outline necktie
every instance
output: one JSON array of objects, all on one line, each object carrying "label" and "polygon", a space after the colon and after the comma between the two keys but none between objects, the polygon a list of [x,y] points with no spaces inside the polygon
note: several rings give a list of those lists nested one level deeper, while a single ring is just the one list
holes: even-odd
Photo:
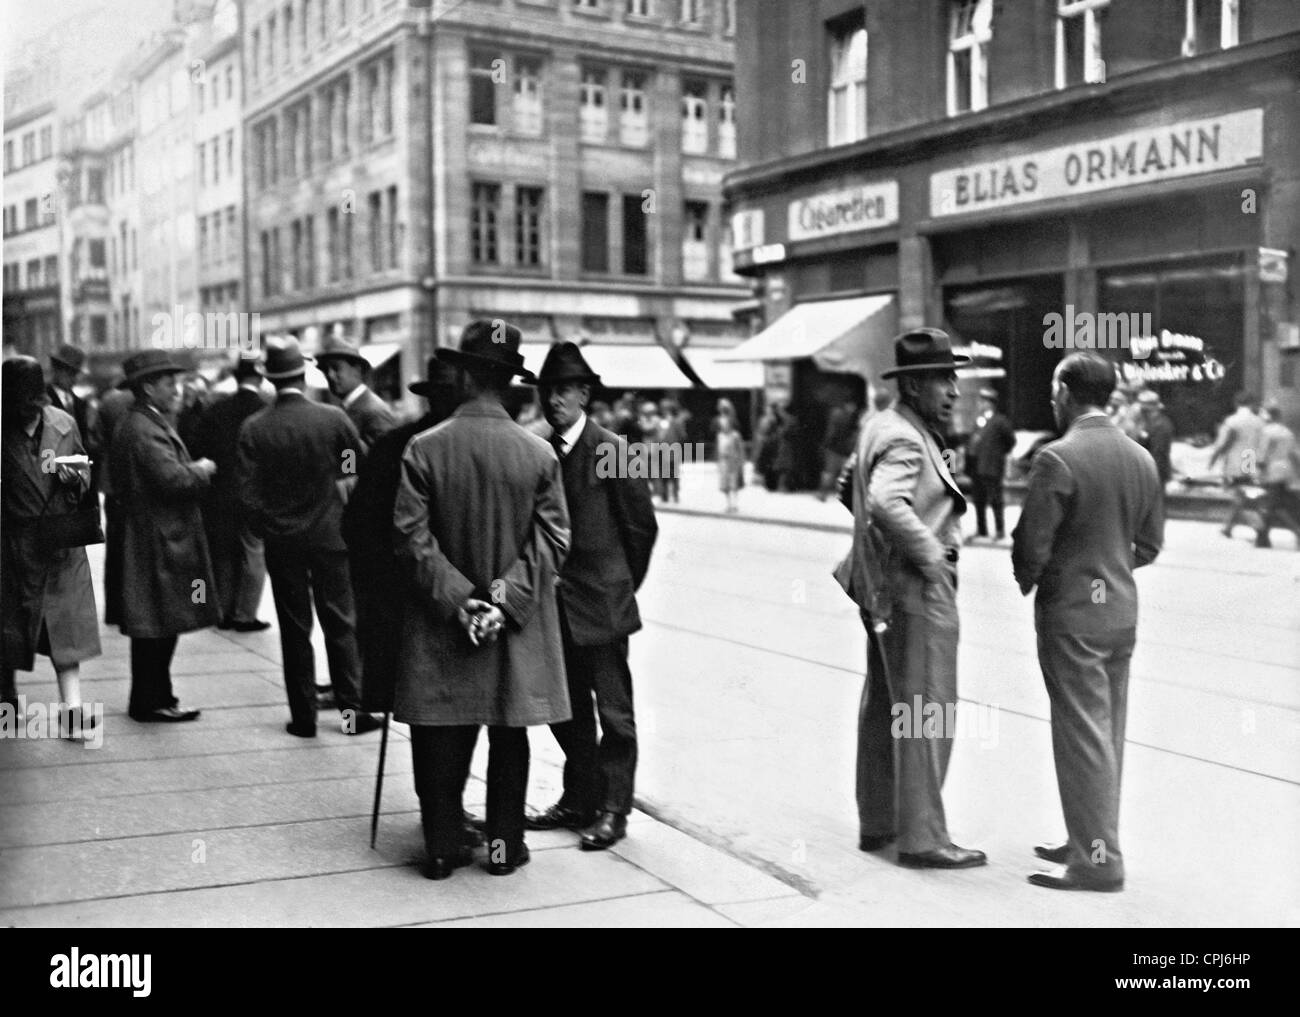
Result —
[{"label": "necktie", "polygon": [[557,457],[562,461],[565,457],[565,444],[563,438],[558,433],[552,435],[550,440],[557,454]]}]

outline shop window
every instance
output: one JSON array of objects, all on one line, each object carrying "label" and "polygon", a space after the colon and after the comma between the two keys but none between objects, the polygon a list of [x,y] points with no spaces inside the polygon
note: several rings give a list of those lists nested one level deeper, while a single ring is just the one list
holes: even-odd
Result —
[{"label": "shop window", "polygon": [[1103,58],[1102,29],[1105,14],[1110,0],[1058,0],[1058,9],[1056,22],[1055,85],[1059,89],[1084,83],[1104,82],[1107,76]]},{"label": "shop window", "polygon": [[830,29],[830,51],[831,79],[828,94],[828,144],[833,145],[844,144],[865,138],[867,133],[866,105],[868,39],[866,30],[859,17],[856,21]]},{"label": "shop window", "polygon": [[1182,46],[1183,56],[1191,56],[1234,47],[1240,43],[1240,0],[1185,0],[1185,33]]},{"label": "shop window", "polygon": [[645,87],[646,83],[645,74],[627,71],[621,75],[619,132],[621,144],[636,147],[644,147],[648,139],[648,122]]},{"label": "shop window", "polygon": [[639,195],[624,195],[622,200],[623,222],[623,270],[625,274],[636,275],[645,275],[648,269],[647,250],[648,243],[647,232],[647,214],[643,208],[643,197]]},{"label": "shop window", "polygon": [[581,263],[583,271],[594,272],[609,272],[608,195],[600,192],[584,192],[582,199],[582,252]]},{"label": "shop window", "polygon": [[582,141],[590,143],[603,143],[606,138],[608,126],[608,112],[606,99],[607,75],[603,70],[587,68],[582,70],[580,92],[580,133]]},{"label": "shop window", "polygon": [[493,265],[498,263],[498,229],[500,198],[500,186],[496,184],[475,183],[472,190],[471,221],[471,257],[476,264]]},{"label": "shop window", "polygon": [[950,41],[947,62],[947,107],[950,116],[986,108],[988,104],[987,60],[991,35],[993,0],[955,0],[951,10]]}]

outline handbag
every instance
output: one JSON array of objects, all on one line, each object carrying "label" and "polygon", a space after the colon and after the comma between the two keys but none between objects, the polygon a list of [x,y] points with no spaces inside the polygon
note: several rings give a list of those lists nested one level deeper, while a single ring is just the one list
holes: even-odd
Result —
[{"label": "handbag", "polygon": [[84,499],[72,512],[53,515],[47,515],[48,506],[59,488],[55,488],[46,499],[40,515],[33,525],[36,548],[41,557],[47,557],[57,551],[69,548],[105,542],[98,504],[88,505]]}]

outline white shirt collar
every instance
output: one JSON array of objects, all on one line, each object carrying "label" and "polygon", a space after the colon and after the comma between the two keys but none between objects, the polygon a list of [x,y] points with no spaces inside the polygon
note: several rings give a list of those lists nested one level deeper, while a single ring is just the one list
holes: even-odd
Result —
[{"label": "white shirt collar", "polygon": [[587,419],[585,412],[580,412],[578,419],[572,426],[560,435],[563,454],[567,455],[572,450],[580,436],[585,426]]},{"label": "white shirt collar", "polygon": [[360,398],[363,393],[368,390],[364,383],[360,383],[342,400],[342,404],[345,408],[351,406],[356,400]]}]

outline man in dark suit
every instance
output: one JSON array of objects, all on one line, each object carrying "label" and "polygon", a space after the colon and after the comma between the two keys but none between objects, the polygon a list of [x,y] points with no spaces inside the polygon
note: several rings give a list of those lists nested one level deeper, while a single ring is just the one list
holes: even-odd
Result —
[{"label": "man in dark suit", "polygon": [[217,465],[217,472],[203,506],[204,525],[212,558],[221,618],[218,627],[239,632],[263,631],[271,624],[257,618],[266,576],[263,543],[249,530],[239,498],[237,486],[238,436],[244,421],[267,406],[267,400],[262,391],[262,372],[260,358],[255,355],[241,356],[235,370],[236,392],[213,403],[203,417],[194,454],[211,458]]},{"label": "man in dark suit", "polygon": [[238,492],[251,530],[264,539],[266,564],[275,600],[291,719],[285,730],[298,737],[315,738],[317,723],[314,656],[311,643],[313,601],[324,632],[335,701],[343,715],[346,734],[360,734],[381,727],[380,720],[360,710],[360,662],[355,636],[355,614],[345,545],[341,533],[342,499],[338,484],[354,475],[361,442],[354,426],[340,409],[309,401],[302,392],[306,362],[295,338],[267,340],[265,376],[277,386],[276,401],[244,422],[238,441]]},{"label": "man in dark suit", "polygon": [[330,336],[325,340],[322,349],[316,356],[316,360],[327,380],[330,390],[355,425],[367,449],[382,435],[396,426],[396,418],[386,404],[364,382],[369,373],[369,364],[355,346],[343,339]]},{"label": "man in dark suit", "polygon": [[[604,850],[623,838],[632,807],[637,748],[631,676],[627,660],[629,635],[642,628],[634,595],[646,574],[658,529],[647,482],[621,475],[621,439],[585,415],[592,388],[600,383],[575,344],[565,341],[550,348],[538,379],[543,412],[553,431],[552,442],[560,459],[572,530],[572,546],[560,574],[559,595],[564,654],[573,719],[551,726],[565,755],[564,790],[559,802],[528,820],[530,829],[581,828],[580,846],[586,850]],[[596,714],[602,735],[597,743]]]},{"label": "man in dark suit", "polygon": [[1112,363],[1093,353],[1075,353],[1060,361],[1052,381],[1053,411],[1064,436],[1040,450],[1033,462],[1025,503],[1013,537],[1012,567],[1022,595],[1037,587],[1035,610],[1039,659],[1051,704],[1051,725],[1056,773],[1068,836],[1066,844],[1035,847],[1037,855],[1061,867],[1028,876],[1031,883],[1048,888],[1111,891],[1124,888],[1124,862],[1117,836],[1130,659],[1135,645],[1138,605],[1134,569],[1154,561],[1163,543],[1163,512],[1156,466],[1149,453],[1112,424],[1104,409],[1116,382]]},{"label": "man in dark suit", "polygon": [[523,832],[529,758],[527,726],[557,722],[570,717],[556,594],[556,577],[569,548],[569,523],[559,465],[547,442],[512,421],[504,406],[511,378],[526,372],[519,329],[479,319],[467,325],[457,350],[441,349],[438,355],[457,369],[464,399],[449,419],[413,438],[406,448],[393,520],[396,547],[411,571],[413,595],[405,599],[394,713],[397,720],[410,724],[414,775],[428,856],[426,876],[442,880],[473,859],[464,841],[463,793],[480,727],[489,726],[486,817],[489,873],[508,876],[530,860]]},{"label": "man in dark suit", "polygon": [[987,538],[986,507],[991,507],[995,528],[995,541],[1005,540],[1003,484],[1007,457],[1015,444],[1015,432],[1010,420],[999,411],[997,392],[991,388],[982,388],[979,393],[980,409],[976,430],[971,439],[967,466],[972,484],[972,499],[975,505],[976,537]]}]

